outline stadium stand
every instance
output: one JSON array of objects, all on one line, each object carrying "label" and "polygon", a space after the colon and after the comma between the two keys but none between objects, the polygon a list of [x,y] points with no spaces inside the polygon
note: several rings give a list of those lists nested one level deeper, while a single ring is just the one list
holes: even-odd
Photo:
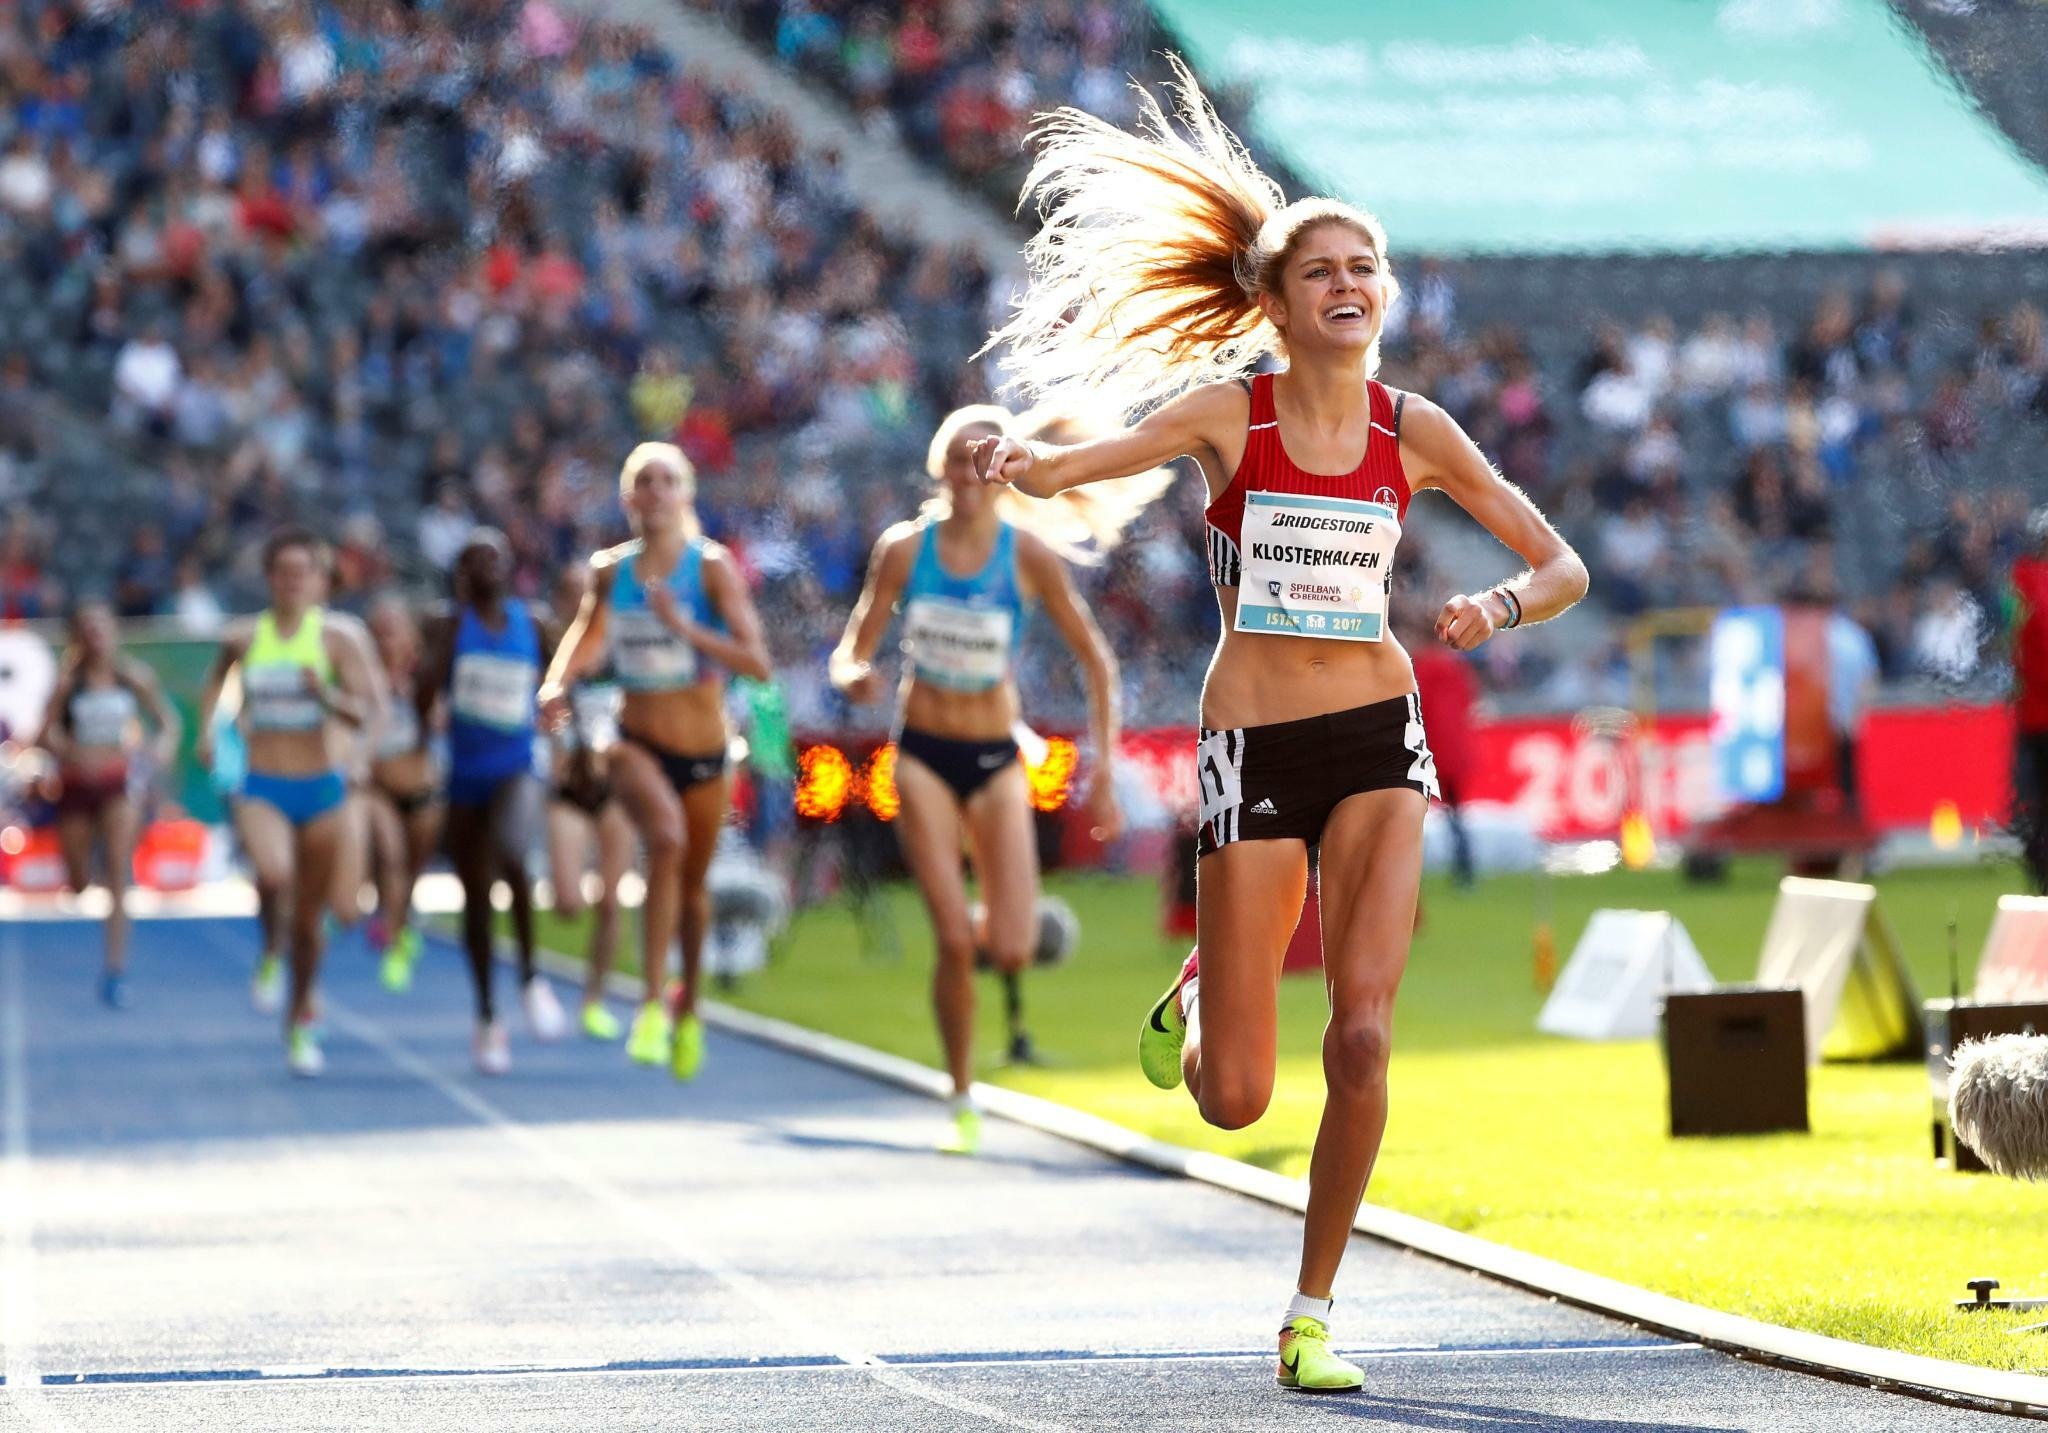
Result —
[{"label": "stadium stand", "polygon": [[[772,107],[679,66],[643,29],[581,21],[544,1],[129,4],[33,0],[0,23],[0,455],[0,616],[47,614],[86,590],[202,627],[251,591],[251,536],[286,516],[314,517],[337,541],[342,602],[390,581],[432,586],[470,524],[488,520],[511,533],[529,591],[551,565],[617,535],[611,475],[626,443],[673,434],[703,466],[705,515],[763,588],[799,722],[838,716],[818,671],[877,530],[912,507],[929,424],[950,404],[984,396],[987,374],[971,363],[1000,286],[970,250],[886,236],[844,182],[832,152],[801,148]],[[2048,360],[2036,307],[2048,263],[2029,253],[1715,259],[1404,261],[1409,292],[1388,342],[1388,377],[1435,395],[1559,519],[1595,566],[1595,606],[1617,619],[1652,606],[1768,595],[1830,567],[1879,639],[1889,677],[1996,680],[1997,574],[2041,485],[2035,463],[2048,407]],[[878,7],[791,0],[693,0],[843,92],[860,125],[1008,196],[1027,114],[1060,101],[1126,114],[1123,78],[1159,40],[1140,6],[1114,2]],[[1193,485],[1184,485],[1091,580],[1104,607],[1142,613],[1160,640],[1126,658],[1131,710],[1187,710],[1213,633]],[[1578,619],[1569,640],[1517,644],[1490,677],[1525,703],[1572,705],[1615,691],[1614,626]],[[1042,662],[1035,697],[1054,720],[1080,710],[1065,663]]]}]

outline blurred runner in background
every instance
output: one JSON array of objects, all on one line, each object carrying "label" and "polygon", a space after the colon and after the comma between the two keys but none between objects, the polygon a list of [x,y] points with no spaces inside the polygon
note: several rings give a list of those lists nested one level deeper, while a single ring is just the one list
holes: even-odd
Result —
[{"label": "blurred runner in background", "polygon": [[[111,904],[105,923],[101,1001],[112,1008],[125,1008],[129,921],[126,904],[141,816],[136,792],[138,755],[146,749],[155,774],[173,771],[181,730],[179,717],[163,695],[154,672],[144,663],[122,653],[112,609],[102,601],[85,601],[73,611],[70,638],[38,743],[51,754],[58,768],[57,826],[70,886],[82,893],[91,881],[94,852],[99,851]],[[142,720],[146,715],[155,733],[146,737]]]}]

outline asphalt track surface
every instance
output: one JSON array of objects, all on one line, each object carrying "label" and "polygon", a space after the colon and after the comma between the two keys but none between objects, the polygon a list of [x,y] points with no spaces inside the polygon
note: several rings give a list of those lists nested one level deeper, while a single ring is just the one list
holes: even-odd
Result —
[{"label": "asphalt track surface", "polygon": [[432,946],[409,996],[386,996],[360,943],[341,941],[328,968],[328,1074],[313,1082],[288,1077],[274,1026],[247,1006],[252,922],[192,918],[138,923],[133,1009],[114,1014],[93,1002],[98,932],[90,923],[0,922],[0,1226],[1,1430],[650,1429],[1233,1429],[1350,1426],[1428,1430],[1963,1430],[2024,1424],[1756,1365],[1613,1322],[1360,1237],[1342,1276],[1338,1338],[1368,1369],[1365,1393],[1319,1399],[1274,1388],[1270,1343],[1297,1254],[1297,1217],[1208,1187],[1138,1170],[1023,1128],[992,1121],[980,1159],[933,1154],[940,1107],[836,1068],[714,1033],[705,1074],[689,1088],[627,1064],[617,1046],[516,1044],[513,1074],[487,1081],[469,1071],[467,985],[451,949]]}]

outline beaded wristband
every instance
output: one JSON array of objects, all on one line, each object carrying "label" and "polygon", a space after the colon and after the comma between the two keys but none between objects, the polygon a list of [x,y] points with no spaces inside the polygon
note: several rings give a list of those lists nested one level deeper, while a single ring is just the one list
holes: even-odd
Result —
[{"label": "beaded wristband", "polygon": [[1505,624],[1504,630],[1511,630],[1521,625],[1523,618],[1523,609],[1518,599],[1505,585],[1501,585],[1492,590],[1500,596],[1509,613],[1510,620]]}]

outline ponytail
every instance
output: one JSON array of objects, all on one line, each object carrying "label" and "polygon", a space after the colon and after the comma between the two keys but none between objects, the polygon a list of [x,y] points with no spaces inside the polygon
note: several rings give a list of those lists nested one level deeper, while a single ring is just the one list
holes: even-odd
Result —
[{"label": "ponytail", "polygon": [[1283,350],[1283,338],[1258,304],[1260,293],[1277,291],[1279,271],[1306,230],[1323,222],[1340,222],[1368,236],[1380,257],[1390,305],[1395,293],[1383,227],[1371,214],[1339,201],[1315,198],[1291,204],[1218,117],[1182,60],[1169,56],[1175,77],[1171,118],[1150,93],[1138,92],[1138,133],[1129,133],[1074,108],[1039,116],[1031,135],[1039,151],[1025,182],[1024,199],[1035,197],[1042,224],[1025,248],[1030,285],[1011,320],[991,336],[985,352],[1007,344],[1014,386],[1035,403],[1060,409],[1101,406],[1123,418],[1149,410],[1188,388],[1241,375],[1260,358]]}]

